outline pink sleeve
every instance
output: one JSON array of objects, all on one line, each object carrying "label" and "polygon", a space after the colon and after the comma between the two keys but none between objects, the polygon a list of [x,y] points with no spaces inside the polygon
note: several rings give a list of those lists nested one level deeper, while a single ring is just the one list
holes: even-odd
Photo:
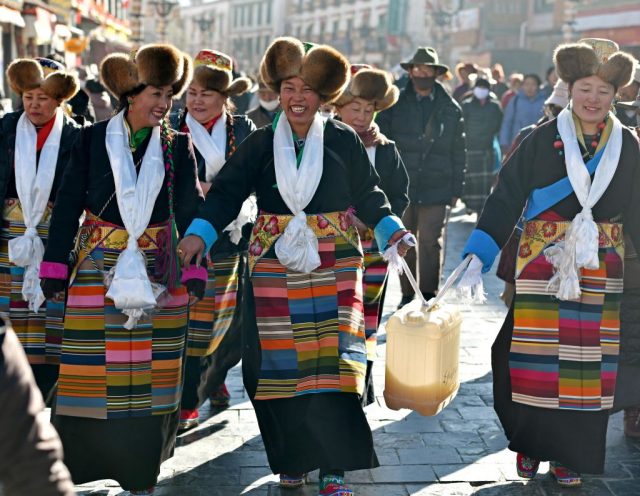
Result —
[{"label": "pink sleeve", "polygon": [[68,277],[68,266],[62,263],[52,262],[43,261],[40,266],[39,277],[42,278],[66,280]]},{"label": "pink sleeve", "polygon": [[193,265],[188,268],[182,270],[181,282],[185,283],[189,280],[197,279],[201,280],[205,282],[208,280],[208,275],[207,271],[205,267],[197,267]]}]

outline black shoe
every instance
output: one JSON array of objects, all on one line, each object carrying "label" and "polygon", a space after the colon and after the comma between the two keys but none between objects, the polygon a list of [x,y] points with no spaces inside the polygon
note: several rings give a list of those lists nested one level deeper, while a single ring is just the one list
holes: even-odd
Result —
[{"label": "black shoe", "polygon": [[403,296],[400,303],[398,307],[399,308],[403,307],[413,301],[414,297],[415,296]]}]

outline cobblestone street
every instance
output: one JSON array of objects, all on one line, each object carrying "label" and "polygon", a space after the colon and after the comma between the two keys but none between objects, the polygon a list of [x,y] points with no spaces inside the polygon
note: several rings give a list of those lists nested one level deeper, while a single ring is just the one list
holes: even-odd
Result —
[{"label": "cobblestone street", "polygon": [[[493,274],[484,278],[489,300],[486,305],[461,308],[464,318],[460,359],[461,387],[455,401],[436,417],[423,417],[408,411],[393,411],[386,408],[383,400],[385,337],[382,333],[378,349],[380,359],[374,370],[378,403],[366,408],[381,465],[378,469],[347,473],[347,479],[358,496],[443,495],[475,495],[484,496],[507,495],[631,495],[640,493],[640,444],[626,440],[623,435],[621,414],[614,416],[610,422],[606,472],[603,476],[586,478],[582,489],[561,491],[547,474],[548,464],[542,463],[538,478],[526,484],[516,476],[515,455],[506,449],[506,441],[492,406],[490,347],[502,323],[506,310],[499,297],[503,285]],[[231,409],[212,413],[207,402],[200,411],[203,421],[199,427],[180,436],[175,456],[163,465],[157,496],[175,495],[196,496],[231,496],[243,494],[273,496],[281,494],[268,467],[254,412],[243,390],[240,368],[235,367],[227,383],[233,397]],[[461,248],[476,218],[464,215],[464,208],[454,211],[449,224],[446,276],[459,261]],[[102,481],[77,487],[80,495],[126,495],[114,482]],[[400,300],[399,286],[395,278],[387,295],[387,317]],[[311,484],[302,491],[285,491],[292,496],[317,494],[317,474],[312,474]]]}]

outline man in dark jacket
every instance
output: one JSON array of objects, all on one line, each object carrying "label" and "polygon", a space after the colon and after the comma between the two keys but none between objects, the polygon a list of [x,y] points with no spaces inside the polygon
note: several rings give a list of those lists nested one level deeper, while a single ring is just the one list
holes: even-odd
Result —
[{"label": "man in dark jacket", "polygon": [[463,199],[468,211],[480,213],[494,181],[494,172],[496,168],[496,156],[500,151],[497,138],[502,122],[502,110],[495,94],[491,92],[491,80],[487,78],[489,74],[481,73],[471,78],[473,85],[472,95],[465,99],[461,104],[464,118],[467,149],[467,167],[465,181],[465,190]]},{"label": "man in dark jacket", "polygon": [[255,124],[256,128],[260,128],[273,122],[275,116],[280,109],[279,96],[265,85],[261,80],[259,83],[258,96],[258,106],[248,112],[247,116]]},{"label": "man in dark jacket", "polygon": [[[400,65],[409,73],[410,83],[401,92],[398,103],[380,114],[377,119],[381,132],[395,141],[408,171],[410,182],[409,191],[410,205],[403,217],[404,225],[415,234],[418,240],[418,247],[407,256],[408,265],[416,275],[421,292],[428,299],[436,294],[439,283],[444,252],[442,242],[448,207],[455,204],[463,192],[465,164],[465,146],[464,125],[460,107],[435,79],[449,68],[439,63],[436,51],[430,47],[420,47],[411,60]],[[410,301],[414,295],[407,278],[402,278],[403,303]]]}]

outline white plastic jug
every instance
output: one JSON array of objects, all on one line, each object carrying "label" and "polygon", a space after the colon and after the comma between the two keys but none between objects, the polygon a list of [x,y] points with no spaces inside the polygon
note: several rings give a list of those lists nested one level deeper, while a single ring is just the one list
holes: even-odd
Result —
[{"label": "white plastic jug", "polygon": [[415,300],[393,314],[386,325],[387,338],[386,357],[386,381],[384,395],[386,406],[395,410],[406,408],[416,411],[423,415],[436,415],[454,399],[459,388],[459,353],[461,314],[454,308],[436,306],[430,310],[426,309],[419,300]]}]

